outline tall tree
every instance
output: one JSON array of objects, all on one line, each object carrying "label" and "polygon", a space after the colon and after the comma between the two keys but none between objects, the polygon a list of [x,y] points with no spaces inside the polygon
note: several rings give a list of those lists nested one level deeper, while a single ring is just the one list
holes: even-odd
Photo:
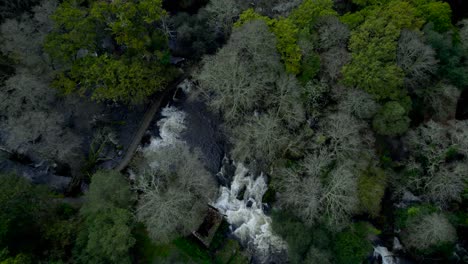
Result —
[{"label": "tall tree", "polygon": [[201,162],[197,153],[190,151],[188,147],[180,142],[176,144],[160,148],[155,151],[150,149],[143,153],[143,158],[134,165],[137,170],[136,190],[141,192],[138,203],[136,214],[138,219],[145,224],[151,239],[159,244],[169,242],[178,237],[187,235],[198,228],[204,219],[208,204],[213,198],[216,192],[216,183],[214,178],[205,168]]},{"label": "tall tree", "polygon": [[166,14],[162,7],[162,0],[124,1],[115,1],[107,2],[91,0],[83,0],[75,1],[67,0],[60,4],[57,10],[52,16],[55,23],[55,30],[46,38],[45,49],[55,60],[57,66],[61,66],[62,70],[55,81],[55,85],[67,93],[76,91],[83,95],[90,94],[92,99],[99,100],[111,100],[135,104],[143,102],[156,91],[162,89],[171,77],[165,31],[162,19]]},{"label": "tall tree", "polygon": [[133,220],[133,216],[130,211],[130,207],[133,201],[129,184],[120,173],[111,171],[99,171],[92,176],[90,187],[85,196],[86,201],[80,210],[80,214],[83,220],[80,232],[78,235],[75,251],[75,258],[78,263],[131,263],[129,254],[129,250],[135,242],[131,232]]}]

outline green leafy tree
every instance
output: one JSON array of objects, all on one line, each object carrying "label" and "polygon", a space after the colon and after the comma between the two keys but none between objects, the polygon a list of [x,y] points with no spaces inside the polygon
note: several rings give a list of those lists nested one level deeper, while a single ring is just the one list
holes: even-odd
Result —
[{"label": "green leafy tree", "polygon": [[450,6],[447,2],[432,0],[411,0],[417,11],[418,16],[424,19],[428,23],[433,23],[435,30],[439,32],[444,32],[451,29],[453,26],[451,22],[452,20],[452,12]]},{"label": "green leafy tree", "polygon": [[238,21],[234,25],[238,27],[250,21],[257,20],[265,21],[269,28],[276,36],[276,47],[278,52],[281,56],[283,62],[288,73],[298,74],[301,70],[300,67],[302,56],[300,48],[297,43],[299,29],[293,21],[287,18],[273,19],[263,16],[257,13],[252,9],[248,9],[241,14]]},{"label": "green leafy tree", "polygon": [[373,127],[376,132],[382,135],[386,135],[391,136],[403,134],[409,128],[410,120],[408,116],[406,110],[399,102],[392,101],[385,104],[376,115],[373,120]]},{"label": "green leafy tree", "polygon": [[288,73],[297,74],[302,72],[309,76],[315,75],[317,61],[316,57],[312,56],[306,57],[302,67],[301,64],[303,61],[301,50],[298,44],[299,31],[308,27],[312,27],[319,17],[333,15],[337,15],[333,8],[333,2],[329,0],[321,0],[317,1],[307,0],[301,3],[298,7],[293,10],[288,18],[271,19],[256,13],[254,9],[249,9],[240,14],[239,20],[234,25],[239,26],[249,21],[256,20],[262,20],[266,22],[270,29],[275,34],[277,41],[277,49]]},{"label": "green leafy tree", "polygon": [[423,21],[416,16],[416,11],[408,2],[402,1],[393,1],[385,5],[376,7],[367,14],[365,21],[352,32],[350,40],[349,47],[352,52],[352,60],[350,64],[344,66],[343,71],[344,83],[352,87],[358,87],[365,90],[379,100],[400,100],[406,93],[402,88],[404,75],[403,71],[396,64],[396,54],[397,42],[402,28],[412,29],[416,29],[420,27]]},{"label": "green leafy tree", "polygon": [[92,98],[99,101],[106,100],[112,100],[127,103],[137,104],[142,102],[149,96],[164,86],[173,76],[169,64],[169,55],[167,49],[167,41],[160,21],[166,14],[162,7],[161,0],[125,1],[116,1],[108,2],[89,0],[63,1],[52,16],[55,23],[55,29],[47,38],[45,44],[46,51],[55,59],[56,63],[62,70],[53,84],[66,93],[77,91],[83,95],[91,94]]},{"label": "green leafy tree", "polygon": [[335,257],[336,263],[341,264],[349,264],[362,263],[366,256],[370,254],[372,249],[372,244],[367,237],[372,234],[375,235],[380,232],[374,228],[370,224],[363,222],[359,222],[361,223],[356,223],[350,226],[350,228],[337,234],[333,248],[334,248]]},{"label": "green leafy tree", "polygon": [[48,207],[48,192],[46,188],[35,186],[23,178],[15,175],[5,174],[0,174],[0,204],[3,204],[0,208],[0,248],[7,248],[13,256],[26,249],[26,253],[31,253],[31,250],[38,249],[40,245],[35,243],[40,240],[40,231],[41,227],[40,223],[44,214]]},{"label": "green leafy tree", "polygon": [[374,167],[370,167],[359,175],[358,182],[358,194],[360,203],[360,207],[363,211],[367,212],[370,216],[375,217],[380,213],[381,205],[382,198],[383,198],[386,186],[386,177],[385,172],[378,168]]},{"label": "green leafy tree", "polygon": [[99,171],[93,175],[89,190],[85,196],[86,201],[80,210],[80,214],[83,220],[80,233],[78,235],[75,251],[75,258],[78,263],[130,263],[129,250],[135,242],[131,232],[133,216],[130,211],[130,207],[133,202],[129,184],[120,173],[111,171]]},{"label": "green leafy tree", "polygon": [[330,246],[330,235],[328,231],[320,227],[313,228],[306,225],[296,218],[287,210],[283,211],[273,211],[272,216],[273,219],[272,224],[273,231],[284,239],[288,245],[288,258],[291,263],[308,263],[312,264],[316,263],[331,264],[331,255],[328,249]]},{"label": "green leafy tree", "polygon": [[329,0],[304,0],[296,9],[292,11],[290,17],[297,26],[297,27],[301,29],[303,28],[312,26],[316,22],[319,17],[330,16],[336,16],[337,14],[333,7],[333,1]]},{"label": "green leafy tree", "polygon": [[460,41],[455,35],[453,31],[449,31],[442,33],[436,31],[433,24],[429,23],[423,29],[427,43],[429,43],[436,52],[436,57],[439,62],[439,66],[437,74],[441,79],[446,79],[456,86],[461,87],[468,85],[468,68],[466,47],[464,47],[466,40]]}]

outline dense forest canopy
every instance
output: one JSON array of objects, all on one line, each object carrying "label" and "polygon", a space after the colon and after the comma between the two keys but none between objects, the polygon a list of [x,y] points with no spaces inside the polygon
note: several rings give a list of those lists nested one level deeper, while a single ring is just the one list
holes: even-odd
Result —
[{"label": "dense forest canopy", "polygon": [[[0,263],[339,263],[468,263],[468,5],[462,1],[414,0],[196,0],[7,0],[0,2]],[[272,237],[286,249],[280,252],[258,246]],[[218,201],[235,204],[236,210],[221,215],[227,205]],[[261,234],[246,235],[260,225]],[[220,214],[218,223],[209,213]]]}]

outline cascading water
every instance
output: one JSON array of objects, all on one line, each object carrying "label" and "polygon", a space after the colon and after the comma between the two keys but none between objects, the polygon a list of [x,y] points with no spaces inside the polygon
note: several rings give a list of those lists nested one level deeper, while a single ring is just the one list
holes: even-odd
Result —
[{"label": "cascading water", "polygon": [[184,123],[186,114],[173,106],[167,106],[162,109],[161,114],[162,118],[156,123],[159,129],[159,137],[155,137],[151,138],[150,145],[142,149],[145,151],[157,149],[163,146],[167,146],[172,145],[177,142],[181,141],[180,136],[182,132],[187,128]]},{"label": "cascading water", "polygon": [[286,249],[286,243],[278,236],[272,233],[271,218],[266,215],[263,210],[262,198],[268,188],[263,174],[255,178],[242,163],[238,163],[236,167],[235,175],[230,188],[222,186],[220,189],[220,196],[214,205],[219,211],[225,215],[227,220],[231,225],[231,229],[234,235],[239,238],[243,245],[247,246],[248,249],[253,251],[258,261],[262,263],[269,263],[275,260],[275,256],[282,255]]},{"label": "cascading water", "polygon": [[[285,242],[279,237],[273,234],[271,224],[271,218],[266,215],[263,210],[262,198],[268,188],[266,182],[265,177],[262,175],[255,177],[239,162],[230,188],[221,185],[219,198],[213,204],[221,213],[225,215],[233,233],[241,242],[245,246],[253,252],[258,262],[269,263],[278,254],[284,255],[286,248]],[[157,123],[159,130],[159,137],[152,137],[149,145],[140,149],[143,155],[150,152],[157,151],[161,148],[179,143],[189,144],[182,140],[182,134],[187,128],[185,122],[188,114],[173,106],[167,106],[160,111],[162,117]],[[157,166],[157,160],[155,160],[150,166]],[[243,197],[238,197],[243,193]]]},{"label": "cascading water", "polygon": [[399,259],[395,257],[393,253],[389,251],[386,247],[380,246],[378,246],[374,248],[374,257],[380,257],[382,261],[382,264],[398,264],[400,263]]}]

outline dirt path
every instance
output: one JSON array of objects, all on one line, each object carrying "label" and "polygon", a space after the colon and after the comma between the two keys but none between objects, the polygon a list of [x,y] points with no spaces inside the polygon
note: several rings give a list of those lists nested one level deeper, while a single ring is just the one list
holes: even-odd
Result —
[{"label": "dirt path", "polygon": [[142,120],[138,130],[134,135],[131,143],[125,151],[125,154],[120,163],[113,169],[120,172],[126,168],[130,162],[140,143],[143,137],[155,115],[161,107],[161,105],[169,96],[173,95],[176,90],[177,86],[184,80],[186,76],[183,76],[174,82],[167,88],[163,92],[156,94],[151,103]]}]

